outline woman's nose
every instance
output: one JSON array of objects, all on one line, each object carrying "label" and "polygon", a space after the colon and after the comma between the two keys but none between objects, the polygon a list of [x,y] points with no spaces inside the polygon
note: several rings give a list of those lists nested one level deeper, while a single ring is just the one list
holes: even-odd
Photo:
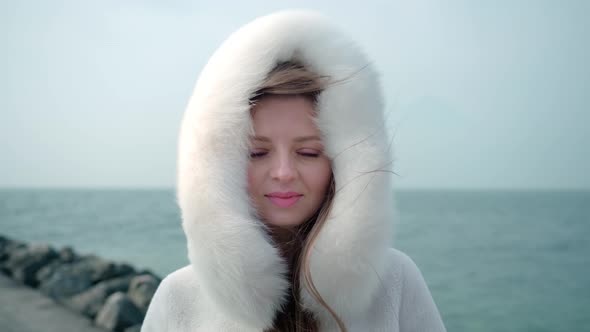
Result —
[{"label": "woman's nose", "polygon": [[297,171],[291,158],[287,157],[278,157],[273,164],[273,167],[271,171],[271,175],[273,179],[283,182],[287,182],[291,181],[297,177]]}]

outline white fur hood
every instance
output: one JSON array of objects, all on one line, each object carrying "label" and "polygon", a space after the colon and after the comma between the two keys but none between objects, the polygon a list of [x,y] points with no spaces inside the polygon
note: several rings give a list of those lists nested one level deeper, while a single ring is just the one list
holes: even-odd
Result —
[{"label": "white fur hood", "polygon": [[[318,124],[323,136],[326,153],[331,158],[337,192],[329,219],[318,238],[310,263],[311,275],[319,292],[330,306],[346,321],[366,313],[379,286],[381,273],[388,267],[387,254],[391,246],[393,205],[391,176],[388,172],[391,155],[384,123],[382,90],[375,71],[370,62],[354,43],[323,16],[309,11],[284,11],[257,19],[232,34],[213,55],[201,73],[183,119],[179,140],[177,197],[182,213],[183,228],[187,236],[189,257],[206,301],[218,312],[255,330],[271,327],[276,310],[280,308],[287,291],[286,264],[256,218],[248,199],[247,186],[248,138],[252,131],[249,100],[270,71],[277,63],[294,59],[319,74],[343,81],[330,86],[320,94],[318,101]],[[322,320],[330,318],[308,293],[302,290],[303,303]]]}]

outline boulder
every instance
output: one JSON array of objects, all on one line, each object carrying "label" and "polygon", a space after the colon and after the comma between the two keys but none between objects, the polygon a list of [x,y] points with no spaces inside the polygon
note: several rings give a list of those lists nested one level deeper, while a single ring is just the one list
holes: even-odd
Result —
[{"label": "boulder", "polygon": [[132,280],[130,284],[128,293],[129,297],[133,302],[142,312],[145,316],[145,314],[152,298],[158,286],[160,281],[152,275],[148,274],[135,276]]},{"label": "boulder", "polygon": [[74,251],[71,247],[64,247],[58,252],[60,262],[65,263],[70,263],[76,261],[78,258],[77,254]]},{"label": "boulder", "polygon": [[58,253],[58,258],[42,268],[37,272],[37,279],[41,285],[42,284],[46,283],[56,270],[61,266],[68,263],[73,263],[79,260],[78,256],[71,247],[63,247]]},{"label": "boulder", "polygon": [[0,273],[10,276],[12,275],[11,269],[7,266],[10,259],[14,252],[27,247],[28,246],[24,243],[12,240],[10,238],[0,235]]},{"label": "boulder", "polygon": [[156,279],[158,284],[162,281],[162,278],[156,274],[152,271],[148,269],[143,269],[136,273],[138,275],[149,275]]},{"label": "boulder", "polygon": [[37,272],[36,277],[40,285],[47,283],[47,282],[58,268],[64,264],[58,259],[52,261],[48,264],[44,266]]},{"label": "boulder", "polygon": [[127,275],[134,275],[134,270],[129,264],[118,264],[104,260],[95,256],[87,256],[80,258],[74,262],[57,266],[52,272],[49,278],[42,283],[40,288],[46,294],[59,302],[74,295],[81,293],[101,281]]},{"label": "boulder", "polygon": [[124,292],[117,292],[109,296],[104,305],[98,313],[94,322],[96,325],[113,331],[122,332],[127,328],[136,325],[141,324],[144,316],[138,308],[134,304]]},{"label": "boulder", "polygon": [[83,265],[88,265],[91,269],[93,271],[91,277],[94,283],[104,280],[132,274],[136,271],[131,265],[127,264],[121,264],[108,261],[93,255],[89,255],[83,259]]},{"label": "boulder", "polygon": [[75,311],[80,313],[90,318],[94,319],[108,297],[115,292],[127,292],[133,276],[129,274],[129,276],[120,277],[100,282],[87,290],[70,298],[62,300],[64,304]]},{"label": "boulder", "polygon": [[12,278],[32,287],[37,287],[39,283],[37,276],[37,272],[42,268],[58,257],[57,253],[54,249],[47,245],[35,245],[27,247],[23,247],[13,250],[6,266],[11,272]]},{"label": "boulder", "polygon": [[140,332],[141,330],[141,326],[143,325],[139,324],[136,324],[138,325],[135,325],[125,329],[124,332]]},{"label": "boulder", "polygon": [[47,279],[44,279],[40,285],[40,289],[43,293],[57,301],[60,302],[64,299],[80,293],[88,289],[93,285],[92,274],[93,271],[86,265],[70,264],[56,266]]},{"label": "boulder", "polygon": [[7,237],[0,235],[0,262],[6,261],[8,259],[10,250],[9,249],[13,244],[15,241],[12,240]]}]

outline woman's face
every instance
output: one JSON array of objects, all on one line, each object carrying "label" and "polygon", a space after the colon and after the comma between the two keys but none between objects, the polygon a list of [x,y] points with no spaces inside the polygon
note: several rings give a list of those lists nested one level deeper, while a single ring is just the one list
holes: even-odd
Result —
[{"label": "woman's face", "polygon": [[319,130],[313,121],[314,114],[313,103],[307,98],[296,96],[267,96],[258,101],[252,111],[253,124],[255,135],[251,137],[250,160],[248,168],[248,192],[260,216],[266,224],[287,228],[300,225],[314,214],[322,203],[329,184],[331,173],[331,162],[324,154]]}]

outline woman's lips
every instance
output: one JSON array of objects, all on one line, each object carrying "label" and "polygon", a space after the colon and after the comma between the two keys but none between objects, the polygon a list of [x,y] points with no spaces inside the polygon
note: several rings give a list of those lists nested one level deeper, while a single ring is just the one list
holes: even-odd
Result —
[{"label": "woman's lips", "polygon": [[282,208],[287,208],[295,204],[302,196],[303,195],[298,195],[296,196],[292,196],[287,198],[283,198],[274,196],[267,196],[268,199],[274,204]]}]

